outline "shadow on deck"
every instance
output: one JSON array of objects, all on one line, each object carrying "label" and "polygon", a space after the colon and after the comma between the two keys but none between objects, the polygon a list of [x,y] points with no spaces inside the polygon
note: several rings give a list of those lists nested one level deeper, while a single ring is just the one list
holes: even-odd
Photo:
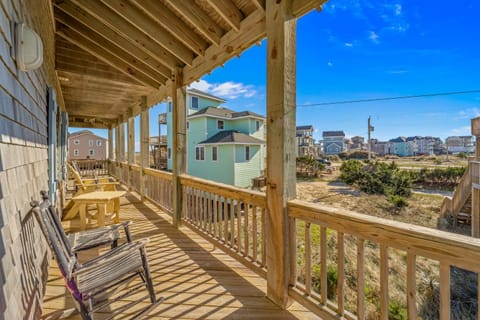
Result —
[{"label": "shadow on deck", "polygon": [[[286,311],[280,309],[266,298],[266,281],[239,262],[222,251],[187,227],[174,228],[168,215],[149,202],[142,202],[131,192],[121,202],[121,220],[133,220],[132,233],[134,239],[148,237],[150,240],[147,249],[151,271],[157,297],[162,297],[166,300],[147,315],[145,319],[319,319],[296,302]],[[46,318],[74,306],[72,298],[67,292],[56,264],[52,260],[43,306],[43,317]],[[89,250],[79,255],[80,262],[108,249],[107,248]],[[133,308],[115,318],[122,319],[148,303],[148,297]],[[77,231],[80,225],[77,218],[64,224],[67,231]],[[104,314],[99,314],[98,318],[105,318],[110,315],[107,309]],[[120,307],[134,298],[130,297],[119,303]],[[80,314],[75,314],[67,319],[80,319]]]}]

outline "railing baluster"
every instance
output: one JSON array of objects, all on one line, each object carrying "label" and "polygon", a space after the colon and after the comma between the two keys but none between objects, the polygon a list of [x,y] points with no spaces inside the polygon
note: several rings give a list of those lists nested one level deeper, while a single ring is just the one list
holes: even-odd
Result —
[{"label": "railing baluster", "polygon": [[365,241],[359,237],[357,240],[357,319],[361,320],[365,319],[365,292],[364,271],[364,245]]},{"label": "railing baluster", "polygon": [[338,271],[337,292],[338,315],[342,316],[344,315],[344,294],[345,294],[344,290],[345,268],[344,245],[344,234],[341,232],[337,232],[337,261]]},{"label": "railing baluster", "polygon": [[237,213],[237,249],[239,254],[241,254],[242,250],[242,222],[241,224],[242,219],[241,208],[243,204],[243,202],[239,201],[237,204],[236,215]]},{"label": "railing baluster", "polygon": [[445,320],[450,319],[451,312],[450,307],[450,265],[444,261],[440,261],[440,320]]},{"label": "railing baluster", "polygon": [[[296,223],[296,219],[290,217],[289,221],[290,249],[290,284],[293,288],[294,287],[296,286],[297,276],[297,249],[296,244],[297,246]],[[261,211],[264,212],[264,210]],[[263,257],[263,252],[262,255]]]},{"label": "railing baluster", "polygon": [[[263,208],[261,210],[261,221],[262,239],[261,243],[262,251],[262,259],[261,264],[262,266],[266,266],[266,233],[265,228],[266,220],[265,222],[266,216],[266,210],[267,209]],[[295,248],[295,243],[294,241],[292,249],[293,248]]]},{"label": "railing baluster", "polygon": [[321,275],[320,279],[321,291],[321,301],[322,305],[326,306],[327,304],[327,285],[328,287],[327,278],[327,228],[323,226],[321,226],[320,237],[320,242],[321,264]]},{"label": "railing baluster", "polygon": [[305,257],[304,256],[305,265],[305,291],[308,296],[312,295],[311,294],[311,250],[310,229],[310,223],[306,222],[305,225],[305,231],[304,229],[305,235],[305,253],[304,251]]},{"label": "railing baluster", "polygon": [[380,247],[380,320],[388,320],[388,307],[389,303],[388,290],[388,248],[385,244],[381,244]]},{"label": "railing baluster", "polygon": [[228,228],[227,209],[227,199],[226,197],[222,197],[222,208],[223,234],[223,240],[225,244],[227,244],[228,238]]},{"label": "railing baluster", "polygon": [[244,222],[245,220],[244,227],[244,240],[245,254],[244,252],[245,257],[248,257],[249,255],[249,204],[247,203],[245,203],[244,210]]},{"label": "railing baluster", "polygon": [[255,263],[257,260],[258,253],[257,242],[257,207],[255,206],[253,206],[252,211],[252,242],[253,248],[252,259]]},{"label": "railing baluster", "polygon": [[207,203],[208,221],[208,233],[211,234],[212,234],[212,202],[211,204],[212,193],[208,193],[207,196]]},{"label": "railing baluster", "polygon": [[416,256],[409,252],[407,255],[407,303],[408,319],[417,319],[416,300]]},{"label": "railing baluster", "polygon": [[234,248],[235,242],[235,224],[234,213],[235,205],[236,201],[234,199],[230,199],[230,204],[229,209],[228,216],[230,220],[230,244],[232,248]]},{"label": "railing baluster", "polygon": [[208,219],[207,216],[207,205],[206,201],[207,197],[207,192],[203,192],[202,195],[202,204],[203,218],[202,216],[203,222],[202,227],[206,232],[207,228]]}]

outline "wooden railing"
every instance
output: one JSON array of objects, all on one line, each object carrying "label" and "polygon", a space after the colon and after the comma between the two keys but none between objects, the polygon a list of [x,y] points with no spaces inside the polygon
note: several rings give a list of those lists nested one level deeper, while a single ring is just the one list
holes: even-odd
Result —
[{"label": "wooden railing", "polygon": [[145,192],[144,196],[148,199],[164,209],[171,214],[173,209],[172,206],[172,174],[168,172],[152,169],[144,168],[145,184]]},{"label": "wooden railing", "polygon": [[138,165],[130,164],[128,167],[129,171],[130,187],[133,191],[140,192],[141,192],[141,172],[142,168]]},{"label": "wooden railing", "polygon": [[225,249],[235,254],[236,257],[262,275],[266,276],[265,224],[266,212],[266,199],[263,193],[250,191],[189,176],[182,176],[181,181],[183,196],[183,218],[186,223],[199,230],[205,235],[213,239]]},{"label": "wooden railing", "polygon": [[[391,306],[389,299],[389,281],[394,277],[399,277],[397,273],[403,273],[405,287],[404,298],[408,319],[417,319],[417,277],[424,275],[422,271],[425,264],[438,269],[438,277],[439,307],[433,303],[427,307],[432,309],[437,307],[441,319],[450,319],[451,266],[479,273],[480,269],[480,240],[437,230],[374,217],[334,208],[293,200],[288,203],[288,211],[291,224],[291,260],[290,295],[326,319],[336,319],[343,317],[350,319],[365,319],[367,310],[367,302],[371,299],[376,299],[374,305],[374,314],[380,315],[379,319],[388,319]],[[366,258],[376,262],[379,286],[378,291],[366,286]],[[355,301],[347,303],[346,298],[356,297]],[[347,278],[346,264],[350,265]],[[434,280],[428,285],[437,286]],[[350,252],[348,261],[346,252]],[[400,258],[393,259],[394,255]]]},{"label": "wooden railing", "polygon": [[79,170],[80,175],[83,177],[87,177],[107,175],[109,174],[108,161],[109,160],[74,160]]}]

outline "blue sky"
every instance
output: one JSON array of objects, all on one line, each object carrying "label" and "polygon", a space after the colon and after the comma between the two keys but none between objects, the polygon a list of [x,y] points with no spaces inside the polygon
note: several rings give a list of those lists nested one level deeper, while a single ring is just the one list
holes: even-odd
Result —
[{"label": "blue sky", "polygon": [[[454,95],[403,100],[320,106],[303,106],[316,103],[480,89],[480,18],[480,0],[439,1],[427,0],[418,1],[366,0],[331,0],[324,5],[322,12],[314,11],[299,20],[297,30],[297,125],[311,124],[316,128],[315,137],[320,140],[322,131],[329,130],[344,130],[348,136],[367,135],[367,117],[372,116],[372,124],[376,127],[371,137],[385,140],[402,135],[431,135],[443,138],[452,135],[470,135],[470,119],[480,115],[480,94]],[[225,106],[237,110],[249,110],[262,114],[266,113],[265,89],[266,69],[266,40],[257,45],[191,85],[226,99]],[[157,114],[166,110],[163,104],[151,110],[151,135],[158,135]]]}]

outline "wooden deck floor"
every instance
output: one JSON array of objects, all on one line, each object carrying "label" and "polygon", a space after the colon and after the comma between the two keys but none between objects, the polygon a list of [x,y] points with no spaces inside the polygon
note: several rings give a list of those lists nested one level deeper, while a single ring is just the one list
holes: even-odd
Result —
[{"label": "wooden deck floor", "polygon": [[[143,203],[133,194],[129,194],[121,202],[121,220],[133,220],[132,230],[134,239],[149,237],[150,241],[147,250],[152,275],[157,296],[166,300],[149,312],[145,319],[320,319],[315,315],[308,311],[296,302],[286,311],[281,310],[266,298],[266,281],[262,278],[222,251],[187,227],[176,229],[172,226],[170,217],[149,202]],[[73,307],[73,300],[66,291],[55,261],[52,261],[43,306],[43,318],[53,317],[63,310]],[[149,302],[147,297],[130,310],[126,311],[115,318],[122,319],[127,318],[134,310],[144,306]],[[91,250],[79,256],[79,260],[86,259],[108,249],[103,248]],[[79,226],[78,219],[65,224],[66,230],[77,231]],[[98,318],[104,318],[112,312],[106,309],[105,314],[100,314]],[[77,313],[67,319],[81,319]],[[127,298],[119,304],[125,304],[132,300]]]}]

